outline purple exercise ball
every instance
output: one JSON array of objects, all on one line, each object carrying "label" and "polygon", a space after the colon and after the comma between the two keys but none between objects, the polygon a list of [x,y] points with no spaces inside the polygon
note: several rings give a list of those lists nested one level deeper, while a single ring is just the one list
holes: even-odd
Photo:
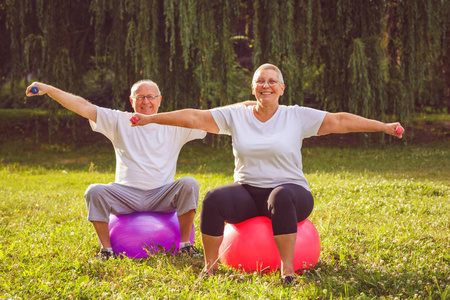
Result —
[{"label": "purple exercise ball", "polygon": [[[163,250],[159,248],[162,247],[166,251],[176,250],[179,248],[180,238],[179,220],[175,211],[168,213],[146,212],[141,212],[123,215],[110,215],[109,230],[112,247],[115,252],[126,256],[130,258],[141,258],[148,257],[149,253],[153,253]],[[193,224],[190,239],[191,244],[194,244],[195,230]]]}]

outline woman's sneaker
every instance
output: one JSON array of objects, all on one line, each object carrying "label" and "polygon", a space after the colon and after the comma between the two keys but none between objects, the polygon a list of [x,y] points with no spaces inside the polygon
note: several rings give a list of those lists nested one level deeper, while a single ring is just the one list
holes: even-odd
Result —
[{"label": "woman's sneaker", "polygon": [[294,286],[299,284],[297,278],[294,276],[286,276],[281,279],[282,284],[285,285],[290,285]]}]

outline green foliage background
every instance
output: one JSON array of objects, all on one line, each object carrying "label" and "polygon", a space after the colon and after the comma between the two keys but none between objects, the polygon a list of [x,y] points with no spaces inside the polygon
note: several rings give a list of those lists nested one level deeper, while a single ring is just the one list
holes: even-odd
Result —
[{"label": "green foliage background", "polygon": [[[384,0],[351,1],[347,0],[316,1],[310,0],[247,0],[243,1],[175,0],[75,0],[71,1],[49,0],[7,0],[0,4],[0,36],[3,44],[10,46],[1,50],[0,69],[2,91],[0,108],[18,108],[26,106],[16,98],[23,97],[23,87],[35,78],[86,97],[96,104],[122,109],[126,108],[130,85],[141,78],[151,78],[159,83],[164,96],[163,110],[196,107],[206,108],[241,101],[252,97],[250,91],[251,75],[255,68],[266,61],[278,65],[284,74],[287,90],[282,100],[284,104],[303,104],[331,111],[348,111],[372,118],[385,120],[387,115],[393,115],[402,122],[408,123],[416,110],[423,110],[425,106],[442,111],[450,102],[449,60],[450,22],[450,0],[422,0],[418,1]],[[52,108],[59,106],[49,101],[38,105]]]}]

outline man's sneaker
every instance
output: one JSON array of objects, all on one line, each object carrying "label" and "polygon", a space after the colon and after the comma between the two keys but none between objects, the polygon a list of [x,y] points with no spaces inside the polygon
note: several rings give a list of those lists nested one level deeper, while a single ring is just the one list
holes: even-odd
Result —
[{"label": "man's sneaker", "polygon": [[105,249],[101,249],[99,253],[96,255],[97,259],[104,261],[106,261],[110,259],[117,259],[118,255],[113,251],[109,251]]},{"label": "man's sneaker", "polygon": [[183,247],[178,249],[177,254],[180,255],[186,255],[197,258],[201,258],[202,256],[198,249],[191,244],[189,243]]}]

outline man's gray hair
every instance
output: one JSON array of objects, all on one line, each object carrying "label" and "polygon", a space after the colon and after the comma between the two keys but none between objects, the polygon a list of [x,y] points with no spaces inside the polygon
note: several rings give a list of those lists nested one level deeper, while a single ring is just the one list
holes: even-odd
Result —
[{"label": "man's gray hair", "polygon": [[161,95],[160,89],[159,88],[157,84],[153,81],[149,79],[142,79],[144,80],[140,80],[133,84],[132,88],[131,86],[131,91],[130,98],[132,98],[133,97],[135,92],[141,84],[145,84],[144,83],[152,85],[156,87],[158,91],[158,94]]}]

